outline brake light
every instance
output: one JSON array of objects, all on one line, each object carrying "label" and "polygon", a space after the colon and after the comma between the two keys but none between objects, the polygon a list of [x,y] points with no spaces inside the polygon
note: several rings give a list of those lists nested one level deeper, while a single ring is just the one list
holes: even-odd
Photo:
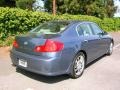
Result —
[{"label": "brake light", "polygon": [[16,40],[14,41],[13,42],[13,46],[16,48],[20,47],[19,46]]},{"label": "brake light", "polygon": [[34,50],[36,52],[55,52],[63,50],[64,46],[64,44],[62,42],[50,40],[48,40],[50,39],[46,40],[45,44],[40,46],[36,46]]}]

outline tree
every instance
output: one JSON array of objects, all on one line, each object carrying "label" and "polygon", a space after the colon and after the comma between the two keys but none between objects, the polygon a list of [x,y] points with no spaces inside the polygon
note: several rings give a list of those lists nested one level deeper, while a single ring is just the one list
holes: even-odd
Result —
[{"label": "tree", "polygon": [[5,2],[5,0],[1,0],[0,2],[0,6],[3,6]]},{"label": "tree", "polygon": [[52,8],[53,14],[54,15],[56,15],[56,0],[53,0],[53,4],[52,7],[53,9]]},{"label": "tree", "polygon": [[32,10],[32,6],[35,1],[36,0],[16,0],[16,6],[23,9],[27,9]]},{"label": "tree", "polygon": [[81,0],[60,0],[58,1],[57,2],[57,8],[58,12],[65,13],[75,14],[79,14],[80,4],[79,5],[80,1]]},{"label": "tree", "polygon": [[12,7],[15,7],[15,1],[13,0],[1,0],[0,2],[0,6],[4,7],[3,6],[5,7],[6,6]]},{"label": "tree", "polygon": [[52,2],[53,4],[52,0],[47,0],[46,2],[45,0],[45,5],[44,5],[47,12],[52,12]]},{"label": "tree", "polygon": [[106,12],[108,17],[112,17],[114,14],[117,8],[118,7],[114,7],[114,1],[112,0],[108,0],[106,7]]},{"label": "tree", "polygon": [[[86,15],[90,15],[98,17],[112,17],[115,11],[114,3],[113,0],[57,0],[56,2],[57,12],[58,14],[62,14],[66,13],[71,14],[79,14]],[[48,11],[49,12],[53,11],[52,10],[52,0],[47,0],[45,3],[45,7]]]}]

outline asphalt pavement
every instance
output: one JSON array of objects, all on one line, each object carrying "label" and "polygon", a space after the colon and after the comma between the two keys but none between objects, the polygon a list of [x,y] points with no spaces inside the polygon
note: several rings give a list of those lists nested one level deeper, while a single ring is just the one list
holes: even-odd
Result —
[{"label": "asphalt pavement", "polygon": [[113,37],[115,42],[114,51],[112,55],[110,56],[104,56],[96,60],[86,67],[85,71],[81,78],[75,79],[70,79],[68,75],[64,75],[53,77],[49,77],[43,76],[33,73],[19,69],[17,69],[13,66],[12,65],[9,55],[8,48],[0,48],[0,90],[120,90],[120,33],[110,33]]}]

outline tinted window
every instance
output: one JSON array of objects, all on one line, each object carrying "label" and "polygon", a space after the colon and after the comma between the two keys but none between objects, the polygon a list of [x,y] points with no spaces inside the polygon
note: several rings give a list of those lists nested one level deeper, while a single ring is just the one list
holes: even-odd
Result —
[{"label": "tinted window", "polygon": [[77,30],[79,35],[84,35],[83,32],[83,31],[79,25],[77,28]]},{"label": "tinted window", "polygon": [[44,23],[40,25],[31,31],[30,32],[30,33],[43,34],[56,34],[62,32],[64,29],[65,31],[65,28],[70,24],[67,22],[48,22]]},{"label": "tinted window", "polygon": [[79,35],[81,35],[88,36],[93,34],[91,29],[89,25],[90,24],[80,24],[77,28]]},{"label": "tinted window", "polygon": [[95,24],[90,24],[95,35],[99,35],[97,34],[104,32]]}]

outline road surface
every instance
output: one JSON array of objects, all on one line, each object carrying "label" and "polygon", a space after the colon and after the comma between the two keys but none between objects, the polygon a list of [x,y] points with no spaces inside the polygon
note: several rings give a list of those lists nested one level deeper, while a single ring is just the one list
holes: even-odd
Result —
[{"label": "road surface", "polygon": [[81,78],[76,79],[72,79],[68,77],[70,76],[65,75],[54,77],[47,77],[36,74],[22,70],[18,69],[16,71],[16,68],[11,65],[11,62],[9,56],[8,48],[0,48],[0,90],[119,90],[120,88],[120,33],[111,33],[115,40],[115,45],[113,54],[110,56],[104,56],[92,63],[86,68],[84,73]]}]

